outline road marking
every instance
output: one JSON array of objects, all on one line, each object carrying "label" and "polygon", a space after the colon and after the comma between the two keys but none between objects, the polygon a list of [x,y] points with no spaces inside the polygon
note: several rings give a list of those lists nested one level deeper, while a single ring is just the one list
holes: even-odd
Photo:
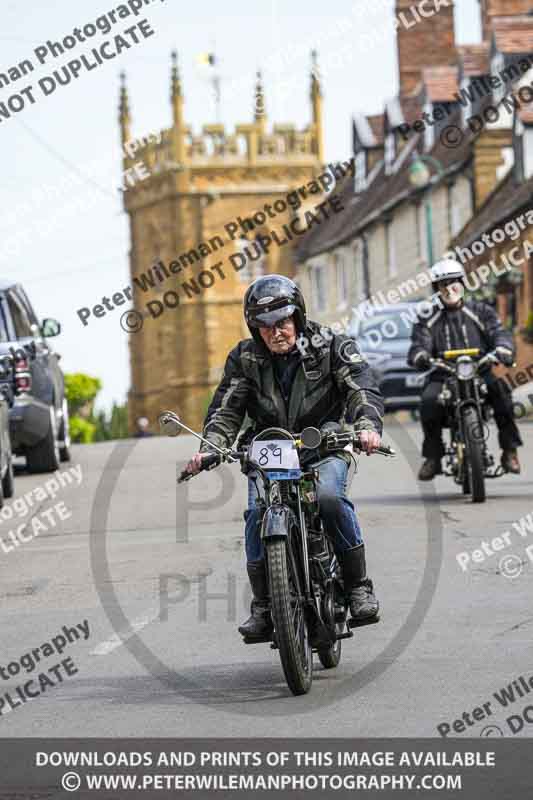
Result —
[{"label": "road marking", "polygon": [[[115,634],[97,645],[88,655],[106,655],[112,652],[116,649],[124,644],[138,632],[152,623],[160,619],[160,607],[139,617],[131,623],[128,629]],[[173,593],[169,593],[169,598],[175,597]]]},{"label": "road marking", "polygon": [[114,635],[97,645],[90,653],[90,655],[106,655],[112,652],[126,642],[139,631],[159,618],[159,611],[147,616],[146,614],[132,622],[127,630]]}]

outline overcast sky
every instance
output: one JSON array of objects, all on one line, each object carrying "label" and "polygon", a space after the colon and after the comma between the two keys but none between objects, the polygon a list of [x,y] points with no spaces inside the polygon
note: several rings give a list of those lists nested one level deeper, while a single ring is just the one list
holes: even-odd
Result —
[{"label": "overcast sky", "polygon": [[[352,112],[376,113],[397,90],[396,53],[392,22],[392,2],[376,0],[334,0],[335,17],[322,0],[265,1],[259,4],[237,0],[226,3],[204,0],[191,4],[156,0],[137,18],[122,19],[107,36],[102,33],[63,56],[39,66],[33,48],[58,40],[121,4],[112,0],[49,0],[45,3],[3,0],[0,40],[0,74],[29,57],[37,67],[33,73],[0,90],[0,103],[75,57],[146,17],[156,34],[88,73],[83,69],[78,79],[47,97],[35,90],[36,103],[0,123],[1,159],[0,208],[0,276],[21,280],[40,315],[58,318],[64,330],[55,342],[65,371],[80,371],[101,377],[104,387],[99,399],[100,407],[125,399],[130,382],[128,336],[119,327],[119,309],[82,327],[75,310],[92,305],[130,283],[128,268],[129,230],[117,188],[120,183],[120,148],[117,115],[119,71],[126,69],[135,136],[168,127],[172,117],[169,97],[170,51],[178,49],[186,103],[186,117],[199,134],[201,125],[215,120],[215,110],[205,68],[196,63],[198,54],[214,50],[220,61],[222,107],[221,118],[228,128],[251,119],[256,69],[263,68],[269,122],[292,122],[303,128],[309,121],[309,51],[316,46],[323,75],[326,153],[327,161],[350,157]],[[480,41],[478,0],[456,0],[456,36],[459,43]],[[354,19],[354,26],[339,30],[339,18]],[[380,42],[373,46],[368,42],[379,30]]]}]

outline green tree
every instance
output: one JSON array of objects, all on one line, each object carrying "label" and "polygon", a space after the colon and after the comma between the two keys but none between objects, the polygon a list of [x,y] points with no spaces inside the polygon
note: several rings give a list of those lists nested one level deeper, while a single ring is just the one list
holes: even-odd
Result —
[{"label": "green tree", "polygon": [[100,411],[95,414],[93,410],[95,398],[102,387],[101,379],[81,373],[66,373],[65,378],[65,393],[69,410],[71,438],[73,442],[82,443],[90,443],[128,437],[128,423],[127,404],[119,405],[114,403],[109,417],[105,411]]},{"label": "green tree", "polygon": [[64,377],[65,381],[65,393],[67,400],[70,414],[75,415],[82,410],[82,416],[88,416],[89,414],[83,414],[84,408],[89,406],[93,403],[96,396],[102,387],[100,379],[81,373],[66,373]]}]

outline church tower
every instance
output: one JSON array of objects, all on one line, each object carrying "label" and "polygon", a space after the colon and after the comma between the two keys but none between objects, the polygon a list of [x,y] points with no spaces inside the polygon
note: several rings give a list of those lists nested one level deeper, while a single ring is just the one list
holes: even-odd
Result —
[{"label": "church tower", "polygon": [[[218,383],[228,352],[241,339],[249,336],[242,314],[242,297],[251,280],[263,273],[293,274],[292,244],[272,245],[266,254],[257,244],[256,237],[275,231],[283,241],[282,227],[292,222],[297,211],[285,202],[288,193],[310,182],[321,170],[324,162],[322,95],[315,53],[311,77],[312,123],[302,131],[291,124],[275,125],[270,131],[262,75],[258,72],[254,90],[252,122],[237,125],[234,132],[227,132],[221,124],[204,124],[201,134],[195,134],[186,121],[186,102],[176,53],[172,54],[171,72],[172,127],[160,131],[159,142],[148,142],[136,152],[133,159],[124,158],[124,170],[141,161],[150,175],[124,190],[124,206],[130,221],[130,264],[134,308],[144,316],[141,330],[130,335],[131,388],[129,394],[130,428],[138,416],[147,416],[154,431],[160,410],[174,408],[191,428],[200,429],[211,393]],[[131,136],[131,114],[125,81],[122,77],[119,120],[123,145]],[[255,213],[276,205],[271,217]],[[247,229],[245,220],[255,216],[254,228]],[[242,252],[253,253],[253,259],[243,259]]]}]

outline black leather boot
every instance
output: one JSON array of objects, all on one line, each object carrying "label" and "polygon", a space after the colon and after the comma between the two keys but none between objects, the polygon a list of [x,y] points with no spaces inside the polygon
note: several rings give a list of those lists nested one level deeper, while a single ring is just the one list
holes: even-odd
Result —
[{"label": "black leather boot", "polygon": [[264,559],[253,562],[247,562],[247,571],[253,594],[253,599],[251,605],[251,615],[238,629],[241,634],[247,638],[261,638],[269,636],[272,632],[273,628],[270,611],[270,607],[267,577]]},{"label": "black leather boot", "polygon": [[418,478],[419,481],[427,481],[432,480],[437,475],[442,475],[442,468],[440,459],[433,459],[427,458],[423,463],[419,471]]},{"label": "black leather boot", "polygon": [[366,571],[365,548],[363,543],[345,551],[342,555],[342,567],[345,595],[345,599],[350,608],[350,613],[353,619],[359,622],[371,619],[377,616],[379,609],[379,604],[374,594],[373,583],[367,576]]}]

